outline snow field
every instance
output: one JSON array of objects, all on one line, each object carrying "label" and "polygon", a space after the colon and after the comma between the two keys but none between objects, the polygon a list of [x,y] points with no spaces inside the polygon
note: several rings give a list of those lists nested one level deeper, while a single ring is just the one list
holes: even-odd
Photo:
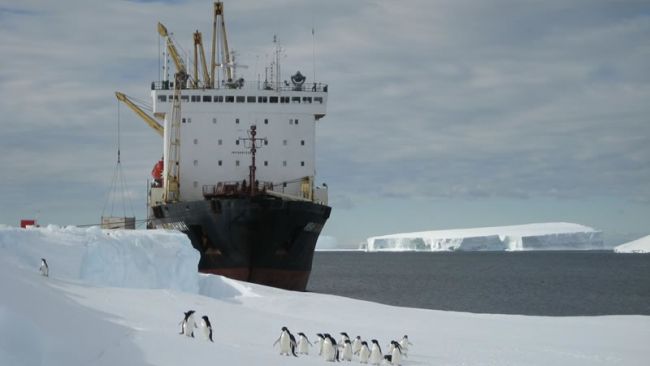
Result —
[{"label": "snow field", "polygon": [[[0,365],[176,365],[209,363],[244,365],[327,365],[314,347],[308,356],[294,357],[280,356],[278,347],[272,347],[284,325],[295,335],[303,331],[313,342],[317,333],[329,333],[338,341],[343,330],[353,337],[360,334],[364,340],[377,339],[385,352],[389,341],[407,334],[413,345],[402,365],[644,365],[649,358],[650,316],[567,317],[536,317],[459,313],[395,307],[334,296],[286,291],[196,273],[197,256],[184,236],[173,232],[154,231],[104,232],[96,228],[86,229],[49,227],[27,230],[0,228]],[[178,334],[183,312],[195,309],[197,324],[202,315],[209,315],[212,324],[214,343],[204,340],[199,331],[193,339]],[[50,278],[43,277],[37,272],[41,257],[47,258],[50,265]]]}]

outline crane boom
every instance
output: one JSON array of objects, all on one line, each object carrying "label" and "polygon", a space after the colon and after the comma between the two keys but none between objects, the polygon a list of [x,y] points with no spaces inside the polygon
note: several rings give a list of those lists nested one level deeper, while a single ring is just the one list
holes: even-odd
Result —
[{"label": "crane boom", "polygon": [[185,64],[182,59],[167,30],[167,29],[163,24],[159,22],[157,28],[160,36],[166,38],[166,44],[168,51],[169,55],[171,56],[176,68],[177,72],[182,72],[183,74],[187,74],[187,70]]},{"label": "crane boom", "polygon": [[200,57],[204,82],[203,83],[204,87],[211,87],[211,79],[206,62],[205,52],[202,41],[202,34],[198,30],[193,34],[194,42],[194,58],[195,56],[194,65],[194,82],[195,86],[198,86],[198,69],[198,58]]},{"label": "crane boom", "polygon": [[165,135],[164,134],[164,130],[163,126],[134,103],[124,94],[120,92],[115,92],[116,98],[125,104],[131,109],[149,125],[153,129],[161,136]]}]

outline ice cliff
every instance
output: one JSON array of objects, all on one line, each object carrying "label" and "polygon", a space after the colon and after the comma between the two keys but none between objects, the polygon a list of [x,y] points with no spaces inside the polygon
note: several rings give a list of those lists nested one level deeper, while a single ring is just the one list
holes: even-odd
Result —
[{"label": "ice cliff", "polygon": [[429,231],[393,234],[380,236],[370,237],[362,245],[360,249],[368,251],[490,251],[518,251],[541,250],[582,250],[605,249],[603,239],[602,232],[586,226],[572,223],[533,223],[533,224],[491,227]]},{"label": "ice cliff", "polygon": [[643,237],[638,239],[618,246],[614,248],[614,251],[618,253],[650,253],[650,235]]}]

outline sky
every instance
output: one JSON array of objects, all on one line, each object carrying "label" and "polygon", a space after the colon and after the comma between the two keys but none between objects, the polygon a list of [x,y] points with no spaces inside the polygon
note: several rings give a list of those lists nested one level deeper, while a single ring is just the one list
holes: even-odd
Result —
[{"label": "sky", "polygon": [[[287,55],[282,59],[283,79],[297,70],[329,85],[328,114],[317,125],[317,182],[328,183],[332,214],[323,232],[345,247],[355,246],[370,236],[401,232],[547,222],[574,222],[602,230],[611,245],[650,234],[650,7],[649,1],[553,0],[302,1],[296,0],[254,1],[224,1],[229,43],[247,69],[240,69],[243,77],[254,81],[269,59],[274,34],[278,35]],[[0,165],[0,223],[17,225],[21,218],[37,218],[42,223],[81,225],[99,223],[101,214],[145,216],[147,179],[161,152],[160,137],[113,97],[116,90],[148,101],[151,82],[159,79],[159,41],[155,23],[162,21],[186,50],[190,50],[192,32],[198,29],[209,35],[211,1],[0,1]],[[120,149],[127,204],[111,203],[111,183],[116,165],[118,119],[120,127]]]}]

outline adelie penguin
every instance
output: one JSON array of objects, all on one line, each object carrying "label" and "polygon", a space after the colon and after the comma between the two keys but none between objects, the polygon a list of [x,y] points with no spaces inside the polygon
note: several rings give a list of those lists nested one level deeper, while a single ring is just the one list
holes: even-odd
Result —
[{"label": "adelie penguin", "polygon": [[322,354],[325,360],[331,362],[335,361],[339,361],[339,350],[336,342],[333,337],[326,333],[322,342]]},{"label": "adelie penguin", "polygon": [[356,336],[356,337],[352,343],[352,350],[355,355],[359,354],[360,348],[361,350],[362,340],[360,336]]},{"label": "adelie penguin", "polygon": [[402,339],[398,342],[401,347],[402,353],[406,358],[408,350],[409,345],[412,345],[408,338],[408,335],[404,335]]},{"label": "adelie penguin", "polygon": [[371,352],[368,346],[367,342],[363,341],[361,343],[361,347],[359,351],[359,362],[363,364],[367,364],[369,360],[371,353]]},{"label": "adelie penguin", "polygon": [[384,360],[391,364],[392,365],[401,365],[402,354],[402,349],[399,343],[399,342],[393,340],[390,344],[388,353],[384,356]]},{"label": "adelie penguin", "polygon": [[280,337],[275,341],[273,345],[280,344],[280,355],[284,355],[289,356],[290,352],[293,356],[297,357],[296,350],[297,344],[294,336],[290,332],[287,327],[282,327],[282,331]]},{"label": "adelie penguin", "polygon": [[383,360],[383,355],[380,347],[377,340],[373,338],[372,343],[369,361],[370,364],[375,365],[379,365]]},{"label": "adelie penguin", "polygon": [[298,354],[305,354],[305,355],[309,354],[309,346],[313,346],[305,334],[299,331],[298,336],[298,341],[297,346],[298,350]]},{"label": "adelie penguin", "polygon": [[341,359],[344,361],[352,361],[352,353],[353,355],[352,349],[352,345],[349,339],[347,339],[343,342],[341,354],[342,352]]},{"label": "adelie penguin", "polygon": [[194,330],[197,326],[194,319],[194,315],[195,311],[194,310],[190,310],[186,312],[184,312],[184,318],[181,322],[181,332],[178,334],[184,334],[189,337],[194,337]]},{"label": "adelie penguin", "polygon": [[212,342],[213,342],[212,335],[212,328],[208,316],[204,315],[202,318],[201,323],[204,335],[206,339]]},{"label": "adelie penguin", "polygon": [[42,276],[49,277],[49,268],[47,262],[44,258],[41,258],[41,264],[39,268],[39,270]]},{"label": "adelie penguin", "polygon": [[318,344],[319,350],[318,354],[319,356],[322,355],[323,347],[324,335],[321,333],[317,333],[317,340],[314,342]]}]

